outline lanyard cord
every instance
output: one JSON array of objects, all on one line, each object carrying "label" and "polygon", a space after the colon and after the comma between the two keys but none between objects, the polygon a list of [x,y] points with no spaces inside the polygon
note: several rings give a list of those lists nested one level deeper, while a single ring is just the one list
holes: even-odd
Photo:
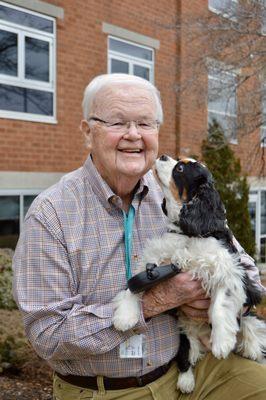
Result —
[{"label": "lanyard cord", "polygon": [[132,236],[133,228],[135,213],[135,209],[131,204],[128,214],[124,211],[123,210],[124,224],[125,245],[125,259],[126,263],[125,267],[126,271],[126,275],[127,281],[132,277],[131,264],[131,258],[132,240]]}]

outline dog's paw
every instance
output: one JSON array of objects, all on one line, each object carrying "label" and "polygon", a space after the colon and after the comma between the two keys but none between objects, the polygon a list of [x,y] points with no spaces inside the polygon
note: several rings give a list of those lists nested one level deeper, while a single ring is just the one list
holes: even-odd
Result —
[{"label": "dog's paw", "polygon": [[137,323],[139,319],[140,313],[140,308],[138,296],[133,294],[128,290],[127,291],[123,291],[118,294],[113,300],[113,308],[114,308],[112,321],[114,326],[117,330],[123,331],[123,332],[134,327]]},{"label": "dog's paw", "polygon": [[191,393],[194,389],[195,385],[195,381],[193,373],[191,366],[188,370],[188,371],[182,373],[181,371],[179,374],[177,384],[177,389],[181,389],[179,390],[183,393]]},{"label": "dog's paw", "polygon": [[113,324],[116,329],[124,332],[125,331],[134,327],[137,323],[139,318],[138,319],[138,315],[133,316],[129,317],[130,316],[120,315],[120,313],[116,311],[113,317]]},{"label": "dog's paw", "polygon": [[236,337],[232,334],[226,336],[226,335],[222,338],[216,337],[212,337],[212,354],[218,359],[224,359],[234,350],[236,343]]}]

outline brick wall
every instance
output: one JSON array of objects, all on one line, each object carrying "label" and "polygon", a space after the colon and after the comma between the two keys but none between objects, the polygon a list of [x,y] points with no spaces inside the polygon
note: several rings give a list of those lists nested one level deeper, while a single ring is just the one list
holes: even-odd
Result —
[{"label": "brick wall", "polygon": [[175,22],[177,14],[177,2],[173,0],[168,0],[156,2],[149,0],[144,1],[118,0],[78,0],[74,2],[71,0],[49,1],[49,3],[64,8],[64,19],[57,22],[57,124],[50,124],[1,119],[0,136],[1,143],[0,152],[0,171],[45,171],[52,172],[72,170],[80,166],[86,156],[86,151],[79,128],[81,117],[81,103],[85,85],[96,75],[107,72],[107,35],[102,32],[102,23],[105,22],[160,40],[160,49],[155,51],[155,83],[161,92],[165,113],[165,122],[160,135],[160,151],[175,155],[176,151],[176,114],[177,110],[175,88],[177,73],[178,48]]},{"label": "brick wall", "polygon": [[[151,37],[160,41],[160,48],[155,51],[155,83],[161,92],[165,117],[165,122],[160,133],[160,153],[192,155],[200,155],[201,143],[207,132],[207,71],[205,61],[208,51],[208,44],[201,40],[199,20],[208,14],[208,0],[161,0],[156,2],[152,0],[88,0],[47,0],[46,2],[64,8],[64,20],[57,19],[57,124],[50,124],[1,119],[0,130],[0,171],[33,171],[64,172],[72,170],[80,166],[87,154],[79,128],[81,117],[81,104],[84,87],[96,75],[107,72],[107,35],[102,30],[102,23],[106,22],[137,33]],[[260,172],[262,165],[257,162],[262,153],[258,142],[259,134],[258,130],[252,135],[239,137],[239,144],[232,147],[241,158],[244,170],[250,175]],[[243,90],[243,101],[245,102],[245,90]]]}]

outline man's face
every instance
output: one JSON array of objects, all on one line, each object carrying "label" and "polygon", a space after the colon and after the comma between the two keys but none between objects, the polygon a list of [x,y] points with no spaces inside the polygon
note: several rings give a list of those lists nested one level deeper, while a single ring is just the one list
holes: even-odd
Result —
[{"label": "man's face", "polygon": [[[99,122],[91,121],[87,133],[90,141],[90,145],[93,161],[100,174],[113,189],[118,189],[120,180],[125,178],[134,184],[151,168],[157,156],[158,150],[158,128],[151,131],[140,133],[134,124],[131,124],[129,129],[125,132],[119,132]],[[117,121],[156,120],[156,111],[155,100],[148,90],[139,86],[135,86],[123,84],[102,89],[98,94],[93,105],[90,117],[96,117],[105,121],[112,122]]]}]

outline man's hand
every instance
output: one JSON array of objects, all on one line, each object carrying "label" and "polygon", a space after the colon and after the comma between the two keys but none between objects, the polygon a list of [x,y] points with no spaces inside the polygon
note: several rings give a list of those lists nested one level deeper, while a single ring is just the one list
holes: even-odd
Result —
[{"label": "man's hand", "polygon": [[174,308],[181,307],[182,311],[190,318],[208,320],[208,316],[207,311],[209,306],[209,302],[199,280],[192,280],[192,275],[188,272],[183,272],[161,283],[143,294],[143,309],[144,317],[148,318]]},{"label": "man's hand", "polygon": [[209,318],[208,317],[208,311],[210,304],[210,300],[205,296],[203,297],[180,306],[180,308],[185,315],[189,318],[197,320],[202,321],[208,322]]}]

